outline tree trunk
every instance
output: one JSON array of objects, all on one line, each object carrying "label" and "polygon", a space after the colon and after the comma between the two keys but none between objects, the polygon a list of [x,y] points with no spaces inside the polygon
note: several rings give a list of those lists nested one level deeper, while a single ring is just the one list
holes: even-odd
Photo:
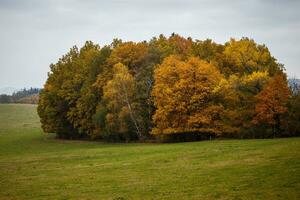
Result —
[{"label": "tree trunk", "polygon": [[275,138],[275,133],[276,135],[275,130],[275,125],[272,125],[272,128],[273,138]]}]

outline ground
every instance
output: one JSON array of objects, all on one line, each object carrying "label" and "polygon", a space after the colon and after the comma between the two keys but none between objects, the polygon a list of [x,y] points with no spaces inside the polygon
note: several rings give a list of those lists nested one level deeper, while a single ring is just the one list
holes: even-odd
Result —
[{"label": "ground", "polygon": [[253,140],[221,140],[186,143],[164,144],[107,144],[99,142],[56,140],[52,134],[46,134],[42,132],[36,110],[36,106],[30,105],[0,105],[0,199],[300,199],[300,138]]}]

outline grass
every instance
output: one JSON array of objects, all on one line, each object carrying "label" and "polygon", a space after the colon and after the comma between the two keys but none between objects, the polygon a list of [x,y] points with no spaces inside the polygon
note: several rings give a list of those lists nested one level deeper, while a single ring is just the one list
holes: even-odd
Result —
[{"label": "grass", "polygon": [[300,138],[260,140],[231,140],[168,144],[106,144],[98,142],[56,140],[52,135],[44,134],[41,129],[35,106],[29,105],[0,105],[0,199],[300,199]]}]

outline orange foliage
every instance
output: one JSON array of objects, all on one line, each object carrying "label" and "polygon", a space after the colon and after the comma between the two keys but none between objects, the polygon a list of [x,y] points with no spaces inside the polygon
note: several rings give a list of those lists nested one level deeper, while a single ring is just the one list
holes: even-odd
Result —
[{"label": "orange foliage", "polygon": [[275,135],[275,131],[279,131],[280,127],[280,117],[288,111],[286,104],[289,98],[290,94],[286,79],[281,75],[276,75],[267,83],[263,89],[256,97],[257,102],[255,108],[255,116],[253,119],[253,124],[258,124],[265,123],[272,126],[273,132]]},{"label": "orange foliage", "polygon": [[164,60],[162,64],[158,66],[154,73],[155,83],[152,93],[154,99],[154,103],[157,109],[153,117],[153,121],[156,126],[151,133],[158,134],[167,134],[183,132],[193,132],[197,131],[208,132],[218,132],[217,124],[219,123],[218,118],[218,114],[222,108],[222,106],[214,104],[214,89],[218,84],[222,77],[218,70],[212,65],[198,58],[194,57],[189,58],[186,62],[181,60],[175,56],[170,56]]}]

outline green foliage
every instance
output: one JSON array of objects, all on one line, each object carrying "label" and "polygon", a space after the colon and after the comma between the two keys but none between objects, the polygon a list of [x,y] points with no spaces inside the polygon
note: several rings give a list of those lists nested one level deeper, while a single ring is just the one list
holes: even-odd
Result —
[{"label": "green foliage", "polygon": [[0,103],[11,103],[11,96],[10,95],[2,94],[0,96]]},{"label": "green foliage", "polygon": [[293,136],[300,136],[300,92],[296,93],[294,93],[292,97],[290,99],[287,106],[288,106],[288,113],[285,120],[286,120],[285,124],[285,131],[284,135],[288,136],[292,135]]}]

